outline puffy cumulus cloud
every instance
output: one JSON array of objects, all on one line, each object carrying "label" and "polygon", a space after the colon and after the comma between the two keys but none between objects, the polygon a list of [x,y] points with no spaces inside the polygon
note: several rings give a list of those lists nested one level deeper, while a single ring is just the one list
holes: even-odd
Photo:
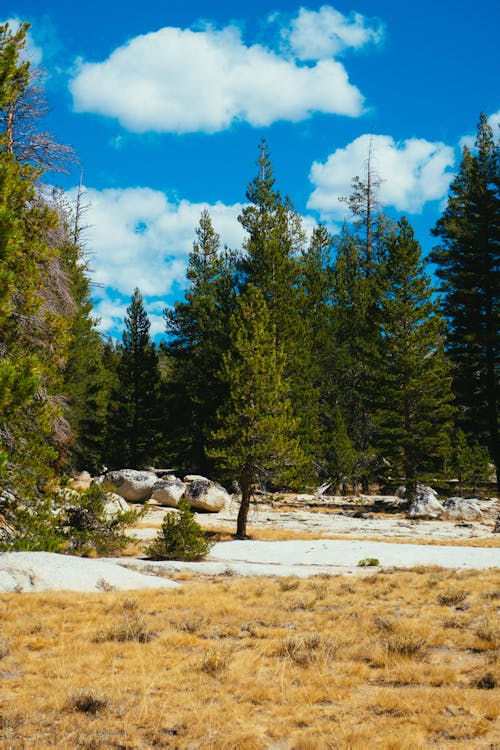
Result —
[{"label": "puffy cumulus cloud", "polygon": [[169,294],[177,286],[183,287],[187,257],[195,238],[195,232],[202,210],[207,209],[211,215],[214,227],[228,245],[238,246],[241,242],[243,230],[236,219],[242,208],[241,203],[227,206],[219,202],[213,205],[205,203],[192,203],[186,200],[171,202],[163,192],[147,188],[103,189],[85,188],[85,200],[89,207],[86,216],[86,243],[91,251],[91,263],[93,270],[93,280],[104,287],[109,287],[129,296],[137,285],[143,294],[151,296]]},{"label": "puffy cumulus cloud", "polygon": [[[39,65],[43,58],[43,49],[35,43],[32,33],[29,30],[26,37],[26,45],[22,57],[30,61],[34,65]],[[8,23],[11,30],[15,33],[19,28],[22,21],[18,18],[13,17],[1,22],[3,24]]]},{"label": "puffy cumulus cloud", "polygon": [[[151,315],[152,335],[164,330],[162,314],[168,296],[176,293],[185,286],[185,276],[188,254],[191,250],[202,210],[208,209],[215,229],[221,236],[221,242],[235,248],[241,246],[243,230],[236,218],[242,210],[242,204],[226,205],[222,204],[194,203],[184,200],[173,202],[162,192],[147,188],[103,189],[85,188],[85,202],[88,206],[84,221],[88,226],[84,237],[90,255],[89,262],[92,272],[96,315],[101,318],[100,329],[114,334],[122,329],[125,311],[135,287],[139,287],[145,298],[146,306]],[[75,190],[68,193],[72,199],[77,195]]]},{"label": "puffy cumulus cloud", "polygon": [[344,66],[334,59],[321,59],[313,65],[300,65],[295,61],[259,44],[245,46],[240,31],[233,25],[219,30],[210,27],[199,31],[169,27],[136,37],[114,51],[105,61],[96,63],[80,60],[70,86],[76,112],[90,112],[118,119],[125,129],[139,133],[148,131],[186,133],[200,131],[212,133],[229,128],[235,121],[244,121],[254,126],[267,126],[278,120],[301,121],[316,112],[357,116],[363,112],[363,97],[358,88],[351,84]]},{"label": "puffy cumulus cloud", "polygon": [[343,148],[334,151],[324,163],[314,162],[310,172],[310,179],[315,187],[308,201],[308,208],[318,210],[323,218],[341,221],[346,214],[347,206],[339,201],[340,197],[350,195],[353,176],[365,174],[367,158],[371,151],[371,166],[382,181],[378,195],[380,203],[410,213],[419,213],[426,202],[441,199],[448,189],[452,174],[447,170],[454,165],[454,150],[445,144],[421,139],[409,139],[399,143],[390,136],[364,134]]},{"label": "puffy cumulus cloud", "polygon": [[384,38],[384,26],[379,20],[371,21],[360,14],[352,12],[348,18],[333,7],[325,5],[315,12],[301,7],[298,14],[282,32],[282,36],[289,46],[294,55],[300,60],[317,60],[337,56],[347,49],[359,49],[369,44],[379,44]]}]

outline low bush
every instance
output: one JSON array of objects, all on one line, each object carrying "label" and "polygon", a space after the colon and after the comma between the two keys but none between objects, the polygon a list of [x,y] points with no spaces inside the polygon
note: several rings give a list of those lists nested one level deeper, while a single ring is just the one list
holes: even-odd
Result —
[{"label": "low bush", "polygon": [[85,492],[72,494],[70,501],[61,493],[47,493],[22,502],[16,499],[9,499],[9,503],[0,508],[14,530],[8,539],[0,544],[0,550],[61,552],[83,556],[101,556],[117,554],[132,541],[125,533],[125,529],[137,520],[141,513],[133,510],[116,513],[110,516],[106,513],[106,493],[100,485],[92,484]]},{"label": "low bush", "polygon": [[371,566],[379,566],[380,564],[379,560],[376,558],[364,558],[360,560],[359,559],[358,566],[362,567]]},{"label": "low bush", "polygon": [[158,560],[196,560],[205,557],[210,550],[213,544],[206,536],[201,526],[196,522],[188,504],[185,500],[181,499],[178,503],[178,513],[168,513],[165,517],[161,528],[155,540],[146,549],[147,557]]}]

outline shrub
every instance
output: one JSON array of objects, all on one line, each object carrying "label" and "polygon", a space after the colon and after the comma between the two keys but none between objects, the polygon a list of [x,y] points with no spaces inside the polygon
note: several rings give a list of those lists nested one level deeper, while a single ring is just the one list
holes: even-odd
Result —
[{"label": "shrub", "polygon": [[182,499],[178,502],[178,514],[168,512],[165,517],[161,529],[153,543],[145,550],[148,557],[158,560],[168,560],[172,559],[183,560],[197,560],[207,555],[212,546],[212,542],[207,539],[200,525],[196,522],[187,502]]},{"label": "shrub", "polygon": [[98,643],[107,641],[124,642],[128,642],[135,641],[141,643],[148,643],[157,636],[146,625],[143,617],[140,613],[133,610],[123,610],[121,619],[110,627],[99,632],[93,640]]},{"label": "shrub", "polygon": [[95,714],[101,711],[106,707],[108,703],[107,699],[99,695],[93,690],[79,690],[79,691],[72,693],[68,701],[68,709],[79,711],[85,713]]},{"label": "shrub", "polygon": [[376,558],[363,558],[358,562],[358,566],[362,567],[371,566],[379,566],[380,564],[379,560]]},{"label": "shrub", "polygon": [[425,650],[426,645],[425,640],[411,633],[398,633],[390,637],[387,643],[387,647],[389,654],[397,656],[410,658],[416,656],[421,656]]},{"label": "shrub", "polygon": [[451,588],[445,591],[444,591],[438,595],[438,602],[445,606],[455,606],[463,602],[466,598],[468,594],[465,590],[456,588]]},{"label": "shrub", "polygon": [[105,510],[106,492],[100,485],[92,484],[84,493],[71,495],[71,504],[63,494],[56,492],[38,496],[25,503],[11,503],[6,516],[15,531],[7,542],[0,544],[0,549],[23,551],[36,551],[65,552],[81,556],[96,555],[115,555],[132,541],[124,532],[125,528],[133,523],[141,513],[134,511],[119,512],[108,518]]}]

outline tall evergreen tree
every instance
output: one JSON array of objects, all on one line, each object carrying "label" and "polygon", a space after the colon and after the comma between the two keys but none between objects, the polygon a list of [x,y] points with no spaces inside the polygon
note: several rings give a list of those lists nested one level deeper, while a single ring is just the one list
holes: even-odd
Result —
[{"label": "tall evergreen tree", "polygon": [[286,362],[282,346],[276,346],[276,332],[263,295],[257,288],[250,285],[239,299],[237,308],[231,319],[230,328],[231,346],[222,359],[221,378],[228,386],[229,398],[219,411],[220,428],[214,433],[214,452],[220,470],[240,481],[241,499],[237,522],[237,538],[245,538],[253,483],[261,481],[287,481],[305,462],[296,437],[299,421],[293,415],[289,395],[289,385],[284,374]]},{"label": "tall evergreen tree", "polygon": [[[351,441],[356,457],[352,464],[352,473],[350,480],[355,484],[361,482],[367,491],[370,478],[374,472],[375,457],[372,445],[374,429],[372,414],[372,395],[369,387],[373,356],[378,340],[376,297],[373,292],[372,278],[367,278],[364,270],[362,253],[354,235],[344,226],[342,232],[336,239],[333,278],[333,318],[334,354],[331,364],[332,372],[332,389],[329,397],[330,409],[335,416],[335,423],[342,434],[345,428]],[[336,441],[336,434],[332,431],[331,440]]]},{"label": "tall evergreen tree", "polygon": [[209,213],[205,210],[201,215],[187,270],[189,286],[184,299],[165,311],[167,339],[165,349],[169,365],[168,388],[170,453],[175,464],[203,474],[211,471],[211,462],[208,451],[211,431],[215,428],[216,412],[226,397],[226,387],[220,380],[219,375],[222,353],[227,347],[228,336],[227,325],[233,304],[234,291],[233,258],[230,252],[221,250],[219,235],[215,232]]},{"label": "tall evergreen tree", "polygon": [[87,263],[81,237],[81,217],[82,207],[80,191],[74,210],[61,191],[53,191],[52,204],[57,213],[59,221],[57,227],[51,232],[50,239],[51,246],[57,249],[60,263],[59,273],[63,280],[62,286],[65,292],[65,317],[70,322],[68,348],[62,383],[66,403],[65,414],[72,431],[72,441],[68,448],[71,452],[69,459],[72,469],[85,469],[98,474],[102,468],[107,413],[113,379],[113,371],[106,371],[103,360],[103,342],[96,327],[98,320],[94,317]]},{"label": "tall evergreen tree", "polygon": [[309,458],[309,476],[312,472],[313,447],[317,431],[318,395],[315,389],[311,355],[311,343],[306,332],[306,324],[301,311],[301,293],[299,289],[300,268],[299,255],[304,249],[306,237],[299,217],[289,199],[283,199],[276,188],[273,170],[266,143],[262,140],[258,162],[258,173],[249,184],[246,195],[249,205],[245,207],[239,219],[247,234],[239,266],[241,286],[243,290],[251,285],[259,289],[265,300],[275,332],[275,347],[283,347],[286,357],[286,377],[290,380],[292,409],[300,419],[299,433],[302,447]]},{"label": "tall evergreen tree", "polygon": [[[338,415],[333,405],[335,385],[333,380],[335,351],[335,343],[333,311],[333,270],[331,254],[332,238],[324,225],[320,225],[313,230],[308,249],[302,252],[299,262],[299,278],[298,287],[301,310],[310,359],[309,365],[313,387],[311,391],[313,398],[308,404],[308,410],[312,418],[313,425],[311,447],[317,476],[323,478],[331,474],[329,458],[332,454],[333,443],[336,439],[335,427],[338,423]],[[318,413],[312,413],[315,406]]]},{"label": "tall evergreen tree", "polygon": [[341,200],[347,204],[353,216],[354,233],[345,229],[338,242],[335,269],[335,287],[337,324],[336,329],[338,352],[336,367],[338,390],[338,405],[344,417],[348,431],[357,452],[356,475],[367,492],[369,481],[376,469],[376,459],[372,443],[374,428],[370,387],[373,354],[378,344],[379,329],[377,323],[378,305],[384,286],[385,259],[387,239],[393,226],[391,221],[381,212],[378,196],[381,180],[374,168],[374,157],[371,143],[363,177],[353,178],[351,194]]},{"label": "tall evergreen tree", "polygon": [[[24,484],[24,491],[39,489],[47,479],[60,446],[66,442],[68,428],[62,419],[62,409],[59,391],[67,351],[68,324],[59,304],[59,287],[54,283],[59,263],[56,250],[47,242],[50,232],[57,224],[57,215],[40,197],[36,187],[41,170],[32,166],[29,148],[18,150],[15,145],[18,105],[29,87],[31,78],[30,64],[22,61],[22,52],[26,42],[27,25],[23,24],[14,34],[7,25],[0,26],[0,311],[1,322],[0,343],[0,400],[3,404],[0,429],[5,471],[4,480],[8,487]],[[31,122],[32,128],[25,142],[28,147],[35,126]]]},{"label": "tall evergreen tree", "polygon": [[158,452],[158,440],[160,432],[161,411],[160,402],[160,376],[156,348],[149,335],[150,321],[144,308],[142,295],[136,287],[127,311],[118,366],[118,393],[113,397],[114,407],[110,422],[110,436],[109,463],[115,467],[126,465],[132,468],[141,468],[154,461]]},{"label": "tall evergreen tree", "polygon": [[471,440],[488,446],[496,467],[497,479],[500,487],[500,445],[499,422],[500,386],[500,152],[486,117],[481,114],[473,152],[465,146],[459,173],[451,185],[447,208],[432,233],[441,240],[430,257],[437,266],[437,275],[441,281],[442,307],[447,323],[447,337],[446,348],[453,364],[454,388],[459,409],[459,424]]},{"label": "tall evergreen tree", "polygon": [[419,245],[408,222],[403,217],[398,223],[398,229],[388,242],[388,258],[386,274],[386,287],[380,301],[380,336],[377,354],[372,363],[373,400],[376,407],[374,418],[377,429],[375,445],[397,475],[403,474],[410,497],[415,490],[417,481],[425,471],[438,471],[449,453],[453,413],[450,368],[444,354],[443,339],[443,322],[432,299],[433,291],[429,278],[424,272]]}]

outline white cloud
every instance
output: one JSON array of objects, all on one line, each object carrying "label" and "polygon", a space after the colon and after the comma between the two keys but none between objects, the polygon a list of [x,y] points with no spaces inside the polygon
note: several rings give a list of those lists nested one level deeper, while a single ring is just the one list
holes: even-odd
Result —
[{"label": "white cloud", "polygon": [[118,119],[125,129],[139,133],[150,131],[183,133],[201,131],[211,133],[229,128],[234,122],[244,121],[254,126],[267,126],[278,120],[301,121],[316,112],[357,116],[363,112],[363,95],[349,81],[345,66],[333,59],[321,59],[313,65],[302,65],[259,44],[244,45],[239,28],[228,26],[220,30],[208,27],[200,31],[170,27],[136,37],[117,49],[104,62],[94,63],[80,60],[70,86],[76,112],[91,112]]},{"label": "white cloud", "polygon": [[288,28],[283,29],[282,35],[298,59],[305,60],[317,60],[337,56],[347,49],[359,49],[371,43],[378,44],[382,41],[385,27],[378,21],[370,21],[360,14],[352,12],[348,18],[333,7],[325,5],[317,11],[312,11],[304,8],[300,9],[297,17],[292,20]]},{"label": "white cloud", "polygon": [[[244,232],[237,218],[242,209],[242,204],[225,205],[220,202],[211,205],[207,203],[192,203],[186,200],[172,203],[163,192],[147,188],[104,189],[84,188],[84,203],[89,206],[85,216],[85,245],[90,255],[91,279],[94,284],[95,314],[101,318],[100,330],[115,333],[122,330],[125,312],[135,287],[139,287],[150,315],[152,335],[164,332],[162,313],[169,295],[176,294],[186,286],[185,271],[202,210],[208,209],[215,229],[221,236],[221,247],[225,243],[234,248],[240,248]],[[70,200],[76,196],[76,189],[68,193]]]},{"label": "white cloud", "polygon": [[353,176],[363,177],[371,146],[371,167],[382,181],[377,198],[383,206],[393,206],[399,211],[419,213],[426,202],[440,199],[446,194],[452,175],[447,169],[454,166],[454,150],[441,142],[430,142],[423,139],[410,139],[397,143],[391,136],[364,134],[343,148],[339,148],[329,156],[325,163],[313,162],[309,177],[315,187],[309,199],[308,208],[318,210],[324,219],[342,221],[348,210],[346,204],[340,202],[339,197],[350,195]]},{"label": "white cloud", "polygon": [[91,188],[85,188],[85,202],[90,205],[84,221],[89,225],[85,235],[86,244],[92,254],[93,281],[107,288],[112,288],[122,294],[130,295],[137,285],[144,295],[155,296],[170,294],[176,285],[183,287],[187,256],[191,250],[202,209],[208,209],[215,229],[230,246],[240,246],[243,232],[237,218],[242,208],[241,203],[227,206],[219,202],[213,205],[206,203],[191,203],[186,200],[171,202],[163,192],[145,188],[105,189],[101,191]]},{"label": "white cloud", "polygon": [[[26,45],[24,51],[21,56],[22,58],[30,61],[35,66],[40,64],[43,58],[43,49],[35,43],[32,33],[29,30],[26,37]],[[13,33],[17,32],[21,23],[20,19],[14,17],[0,22],[1,24],[8,23],[10,28]]]}]

